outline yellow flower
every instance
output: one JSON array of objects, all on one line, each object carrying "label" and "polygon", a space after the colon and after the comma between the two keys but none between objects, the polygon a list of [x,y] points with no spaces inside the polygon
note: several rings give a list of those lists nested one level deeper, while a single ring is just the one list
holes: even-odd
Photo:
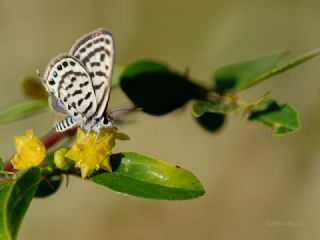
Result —
[{"label": "yellow flower", "polygon": [[26,135],[24,136],[16,136],[15,139],[15,145],[17,153],[13,158],[11,161],[15,169],[17,169],[21,170],[26,169],[32,166],[37,166],[42,162],[46,155],[46,149],[44,145],[41,140],[34,136],[33,130],[26,130]]},{"label": "yellow flower", "polygon": [[124,140],[128,140],[130,138],[128,136],[122,133],[118,133],[116,128],[105,128],[101,129],[97,139],[95,132],[87,133],[79,128],[78,128],[76,140],[75,144],[71,148],[64,156],[69,159],[73,160],[76,164],[75,166],[81,169],[81,175],[83,179],[89,176],[96,170],[103,169],[109,172],[112,172],[112,169],[110,165],[109,159],[112,152],[112,148],[114,147],[116,139]]},{"label": "yellow flower", "polygon": [[66,171],[72,168],[74,164],[74,162],[69,159],[65,157],[65,155],[68,151],[68,149],[64,147],[56,151],[55,150],[54,157],[54,162],[57,168],[61,169],[62,170]]}]

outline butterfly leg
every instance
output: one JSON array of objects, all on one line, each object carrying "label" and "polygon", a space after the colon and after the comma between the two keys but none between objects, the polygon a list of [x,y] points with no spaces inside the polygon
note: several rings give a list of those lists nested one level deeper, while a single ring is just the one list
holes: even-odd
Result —
[{"label": "butterfly leg", "polygon": [[94,141],[95,145],[97,143],[100,132],[100,126],[97,130],[96,128],[96,132],[95,143]]},{"label": "butterfly leg", "polygon": [[81,145],[81,149],[82,151],[85,142],[89,136],[92,130],[92,128],[90,128],[85,136],[82,140]]},{"label": "butterfly leg", "polygon": [[83,128],[87,130],[87,134],[86,135],[83,139],[81,145],[82,145],[81,147],[81,151],[83,147],[85,142],[89,136],[92,131],[92,130],[96,130],[94,129],[94,125],[95,119],[93,119],[90,125],[85,126],[85,127]]}]

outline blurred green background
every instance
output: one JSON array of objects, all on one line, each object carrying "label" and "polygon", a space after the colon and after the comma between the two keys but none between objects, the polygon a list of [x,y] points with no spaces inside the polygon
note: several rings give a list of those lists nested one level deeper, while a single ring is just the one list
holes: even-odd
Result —
[{"label": "blurred green background", "polygon": [[[226,126],[217,134],[213,135],[200,128],[192,117],[189,104],[183,111],[178,111],[163,117],[154,117],[141,113],[130,116],[130,123],[120,126],[120,130],[130,135],[132,140],[118,143],[116,150],[134,150],[188,168],[200,178],[206,188],[206,195],[196,200],[177,202],[146,200],[119,195],[97,185],[72,177],[67,188],[63,186],[56,194],[46,199],[34,199],[21,228],[20,239],[78,239],[135,239],[243,239],[314,239],[320,235],[320,210],[319,206],[320,196],[319,104],[320,90],[319,85],[320,59],[315,59],[310,62],[265,82],[243,93],[244,98],[254,100],[266,91],[271,91],[271,97],[294,105],[301,114],[302,131],[293,135],[276,138],[271,136],[271,131],[260,125],[247,122],[240,114],[231,116]],[[22,77],[35,73],[37,67],[43,72],[48,61],[58,53],[68,51],[75,40],[84,34],[99,27],[110,29],[114,35],[116,43],[116,62],[125,65],[140,59],[155,59],[167,62],[181,72],[189,67],[191,76],[209,85],[212,71],[223,65],[285,49],[292,50],[295,56],[320,46],[319,16],[320,2],[315,0],[271,0],[267,1],[245,0],[155,1],[141,0],[131,1],[81,0],[59,1],[31,0],[25,1],[0,0],[0,93],[1,99],[0,108],[24,100],[19,83]],[[33,128],[38,136],[43,136],[52,126],[53,116],[49,111],[28,119],[0,127],[0,155],[7,160],[14,152],[13,136],[22,134],[25,129]],[[119,88],[112,92],[110,107],[130,102]]]}]

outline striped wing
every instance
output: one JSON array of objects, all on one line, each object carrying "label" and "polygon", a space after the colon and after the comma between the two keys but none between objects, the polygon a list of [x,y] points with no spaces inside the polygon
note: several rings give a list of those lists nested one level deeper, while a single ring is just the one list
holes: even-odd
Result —
[{"label": "striped wing", "polygon": [[107,30],[103,29],[98,29],[84,36],[78,40],[70,50],[70,54],[74,56],[81,61],[88,71],[91,79],[95,94],[97,105],[96,118],[102,117],[105,113],[109,98],[110,92],[113,68],[114,60],[114,43],[112,35]]},{"label": "striped wing", "polygon": [[93,88],[89,74],[84,66],[77,59],[72,56],[66,55],[61,55],[52,59],[46,69],[43,80],[47,91],[60,101],[63,105],[66,112],[76,120],[80,120],[80,122],[84,123],[86,119],[91,119],[96,113],[97,106]]}]

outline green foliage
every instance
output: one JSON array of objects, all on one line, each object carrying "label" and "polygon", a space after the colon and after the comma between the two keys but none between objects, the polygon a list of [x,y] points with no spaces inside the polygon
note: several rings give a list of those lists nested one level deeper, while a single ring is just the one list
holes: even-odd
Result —
[{"label": "green foliage", "polygon": [[252,60],[240,63],[234,64],[229,65],[217,70],[214,74],[215,90],[218,92],[223,93],[230,90],[235,91],[239,91],[245,89],[254,85],[265,79],[283,72],[305,62],[306,61],[312,59],[320,54],[320,49],[315,51],[307,54],[285,64],[279,65],[280,60],[282,60],[284,56],[288,55],[288,52],[282,52],[275,54]]},{"label": "green foliage", "polygon": [[0,205],[1,203],[0,212],[0,240],[9,240],[16,239],[19,228],[23,218],[32,199],[34,195],[40,180],[40,170],[37,166],[29,169],[21,175],[16,181],[12,182],[6,182],[0,183]]},{"label": "green foliage", "polygon": [[49,196],[57,191],[60,187],[63,179],[62,172],[58,171],[59,172],[55,171],[54,166],[54,152],[49,152],[46,156],[42,164],[42,179],[39,184],[35,194],[35,197],[45,197]]},{"label": "green foliage", "polygon": [[218,113],[205,112],[205,113],[200,116],[195,118],[198,124],[206,130],[212,133],[216,133],[217,131],[221,129],[224,124],[226,119],[226,115]]},{"label": "green foliage", "polygon": [[0,212],[0,239],[6,240],[10,240],[11,238],[10,233],[7,226],[6,215],[7,215],[6,211],[6,204],[5,200],[10,190],[11,183],[7,182],[3,182],[5,183],[0,183],[0,205],[1,203]]},{"label": "green foliage", "polygon": [[311,59],[320,55],[320,50],[316,50],[302,56],[295,59],[289,62],[278,66],[273,69],[272,71],[268,72],[261,76],[258,82],[260,81],[268,78],[281,73],[299,65]]},{"label": "green foliage", "polygon": [[[215,87],[211,90],[203,88],[190,80],[188,76],[181,75],[173,71],[166,65],[152,61],[142,61],[134,63],[126,68],[123,73],[120,80],[120,86],[134,104],[145,112],[154,115],[163,115],[181,107],[190,100],[194,99],[192,112],[197,121],[202,127],[211,132],[215,132],[223,126],[227,114],[241,110],[246,111],[256,104],[249,103],[243,100],[239,101],[239,98],[229,94],[231,92],[235,94],[240,91],[250,87],[264,80],[287,70],[319,55],[320,52],[317,50],[284,64],[279,63],[289,53],[284,51],[252,60],[226,66],[219,69],[214,73],[214,79]],[[298,118],[298,113],[294,112],[297,116],[292,115],[293,119],[285,115],[286,121],[294,121],[297,125],[296,129],[300,128],[299,121],[295,121],[294,118]],[[288,133],[294,132],[293,128],[285,131],[281,127],[279,130],[282,134],[275,134],[278,136]],[[284,114],[282,111],[277,114]]]},{"label": "green foliage", "polygon": [[5,124],[17,120],[31,116],[47,108],[48,105],[46,101],[41,100],[27,100],[25,101],[11,106],[4,109],[0,111],[0,124]]},{"label": "green foliage", "polygon": [[199,117],[203,115],[205,113],[215,113],[226,114],[234,111],[238,109],[240,107],[235,104],[231,103],[229,103],[227,104],[222,102],[214,101],[206,101],[198,100],[200,101],[196,101],[193,105],[192,110],[193,115],[198,118]]},{"label": "green foliage", "polygon": [[[113,75],[112,88],[119,86],[125,93],[135,106],[152,115],[164,115],[184,106],[189,101],[193,100],[192,110],[193,116],[201,127],[212,133],[216,132],[224,125],[228,114],[241,111],[248,116],[249,121],[259,122],[273,129],[273,135],[280,136],[295,132],[300,130],[300,122],[298,112],[291,106],[287,104],[280,105],[274,100],[269,98],[268,92],[254,102],[248,102],[239,96],[239,92],[273,76],[292,68],[320,54],[318,50],[281,65],[280,61],[289,53],[282,52],[256,59],[223,67],[214,72],[214,88],[206,88],[196,83],[186,74],[181,74],[174,71],[166,65],[155,61],[138,61],[126,67],[116,66]],[[197,198],[205,193],[204,188],[196,176],[186,169],[137,153],[125,152],[111,155],[110,161],[114,172],[97,172],[91,176],[89,180],[123,194],[139,197],[169,200],[181,200]],[[79,175],[79,171],[72,166],[64,170],[58,169],[55,165],[52,152],[47,155],[40,169],[36,167],[31,168],[24,172],[16,179],[16,173],[4,171],[4,165],[0,160],[0,240],[16,239],[18,230],[24,215],[33,197],[46,197],[56,192],[62,184],[62,174],[69,174]],[[0,125],[33,115],[48,107],[47,96],[39,80],[32,77],[28,77],[22,80],[22,89],[25,95],[31,99],[4,109],[0,111]]]},{"label": "green foliage", "polygon": [[252,112],[249,117],[249,121],[255,121],[260,122],[269,127],[274,128],[273,135],[278,136],[284,135],[296,132],[300,130],[300,120],[297,112],[292,106],[285,104],[281,106],[277,104],[275,100],[267,98],[260,102],[253,108]]},{"label": "green foliage", "polygon": [[122,89],[134,104],[145,112],[154,115],[163,115],[183,106],[184,104],[193,99],[203,98],[205,94],[206,90],[202,87],[190,81],[187,77],[174,72],[165,65],[156,62],[146,61],[141,61],[132,64],[125,69],[121,77],[120,85]]},{"label": "green foliage", "polygon": [[282,58],[288,54],[288,52],[281,52],[274,54],[256,59],[234,64],[229,65],[221,68],[217,70],[214,74],[215,87],[216,91],[221,93],[225,92],[229,90],[238,91],[247,88],[261,80],[260,77],[268,72],[272,71],[277,65]]},{"label": "green foliage", "polygon": [[50,175],[48,176],[44,176],[42,180],[41,180],[35,193],[35,197],[45,197],[49,196],[54,193],[60,188],[62,181],[63,178],[62,175]]},{"label": "green foliage", "polygon": [[97,174],[91,177],[90,180],[96,183],[110,188],[118,192],[134,196],[148,198],[172,200],[179,200],[196,198],[204,194],[204,189],[200,182],[192,173],[185,169],[178,166],[168,164],[168,163],[145,156],[138,153],[129,152],[114,154],[111,158],[111,163],[113,170],[112,174],[106,172]]}]

